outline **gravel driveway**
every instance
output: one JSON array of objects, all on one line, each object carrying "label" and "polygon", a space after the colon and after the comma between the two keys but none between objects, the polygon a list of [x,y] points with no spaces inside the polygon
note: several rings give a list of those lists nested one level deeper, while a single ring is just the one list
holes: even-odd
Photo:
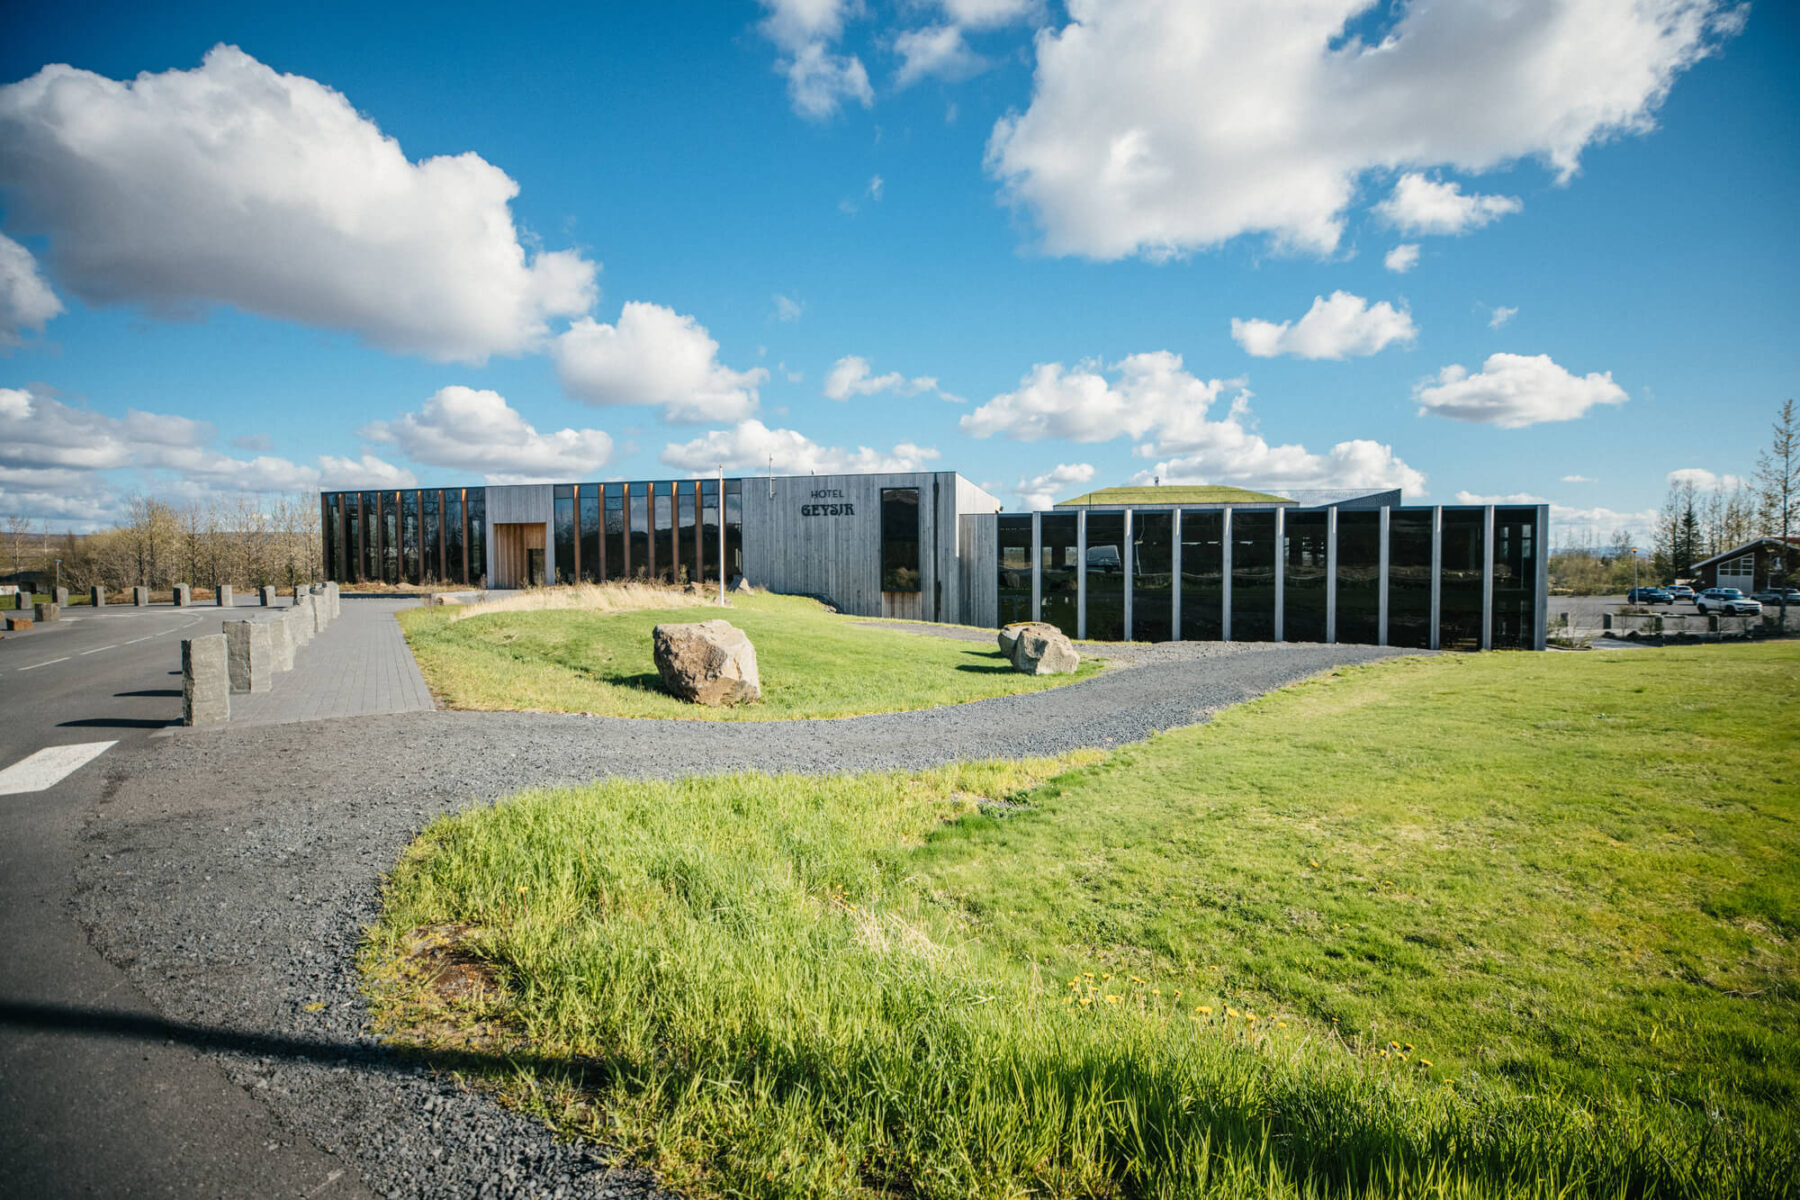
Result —
[{"label": "gravel driveway", "polygon": [[1115,664],[1092,680],[1044,692],[920,712],[825,721],[762,723],[673,722],[556,715],[434,712],[266,727],[182,730],[110,762],[106,794],[88,827],[78,883],[81,915],[101,951],[128,971],[172,1023],[156,1035],[195,1041],[213,1050],[232,1079],[264,1098],[282,1126],[337,1156],[379,1196],[655,1196],[654,1183],[640,1172],[609,1170],[597,1148],[556,1142],[542,1126],[461,1088],[444,1072],[396,1059],[369,1040],[353,960],[360,931],[373,918],[381,874],[422,826],[436,816],[528,786],[580,782],[603,776],[668,776],[749,768],[811,772],[928,766],[960,758],[1040,755],[1134,741],[1334,666],[1375,660],[1402,652],[1357,646],[1170,644],[1108,651]]}]

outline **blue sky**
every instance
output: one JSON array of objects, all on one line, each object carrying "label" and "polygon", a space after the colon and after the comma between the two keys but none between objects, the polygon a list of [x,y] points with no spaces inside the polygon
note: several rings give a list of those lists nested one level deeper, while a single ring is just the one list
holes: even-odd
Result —
[{"label": "blue sky", "polygon": [[11,19],[0,58],[0,449],[0,510],[78,527],[105,522],[125,496],[530,479],[655,478],[708,470],[956,469],[1018,508],[1136,477],[1273,487],[1400,486],[1420,501],[1523,495],[1551,501],[1560,532],[1646,527],[1674,471],[1745,475],[1800,367],[1792,294],[1800,252],[1800,22],[1791,6],[1687,0],[1537,0],[1516,4],[1291,5],[1009,0],[767,0],[763,3],[494,8],[60,5]]}]

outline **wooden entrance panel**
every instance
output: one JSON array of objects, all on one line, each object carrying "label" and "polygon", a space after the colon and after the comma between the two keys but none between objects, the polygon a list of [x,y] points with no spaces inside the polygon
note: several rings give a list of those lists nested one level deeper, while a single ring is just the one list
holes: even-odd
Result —
[{"label": "wooden entrance panel", "polygon": [[516,588],[526,586],[528,575],[527,551],[544,551],[546,543],[546,529],[542,522],[525,523],[498,523],[493,526],[495,545],[495,578],[490,585],[499,588]]}]

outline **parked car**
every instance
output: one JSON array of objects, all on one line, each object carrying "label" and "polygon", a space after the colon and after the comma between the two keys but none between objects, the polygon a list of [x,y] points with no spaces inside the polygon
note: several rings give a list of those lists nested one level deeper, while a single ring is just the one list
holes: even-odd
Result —
[{"label": "parked car", "polygon": [[1686,602],[1693,602],[1696,597],[1694,590],[1690,585],[1678,585],[1669,588],[1673,601]]},{"label": "parked car", "polygon": [[1667,590],[1660,587],[1638,587],[1629,590],[1626,596],[1627,603],[1648,605],[1655,604],[1673,604],[1672,594]]},{"label": "parked car", "polygon": [[1762,613],[1762,605],[1757,601],[1747,597],[1738,588],[1712,588],[1702,591],[1694,603],[1701,614],[1715,613],[1755,616]]},{"label": "parked car", "polygon": [[1800,605],[1800,589],[1767,588],[1751,594],[1751,598],[1765,605],[1773,605],[1778,606],[1785,603],[1790,606]]}]

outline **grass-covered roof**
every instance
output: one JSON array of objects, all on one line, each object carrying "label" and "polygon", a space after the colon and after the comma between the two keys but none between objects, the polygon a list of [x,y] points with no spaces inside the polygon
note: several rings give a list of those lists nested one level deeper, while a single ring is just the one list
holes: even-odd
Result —
[{"label": "grass-covered roof", "polygon": [[1061,502],[1058,506],[1167,505],[1260,504],[1293,504],[1292,500],[1277,495],[1228,486],[1123,486],[1098,489]]}]

